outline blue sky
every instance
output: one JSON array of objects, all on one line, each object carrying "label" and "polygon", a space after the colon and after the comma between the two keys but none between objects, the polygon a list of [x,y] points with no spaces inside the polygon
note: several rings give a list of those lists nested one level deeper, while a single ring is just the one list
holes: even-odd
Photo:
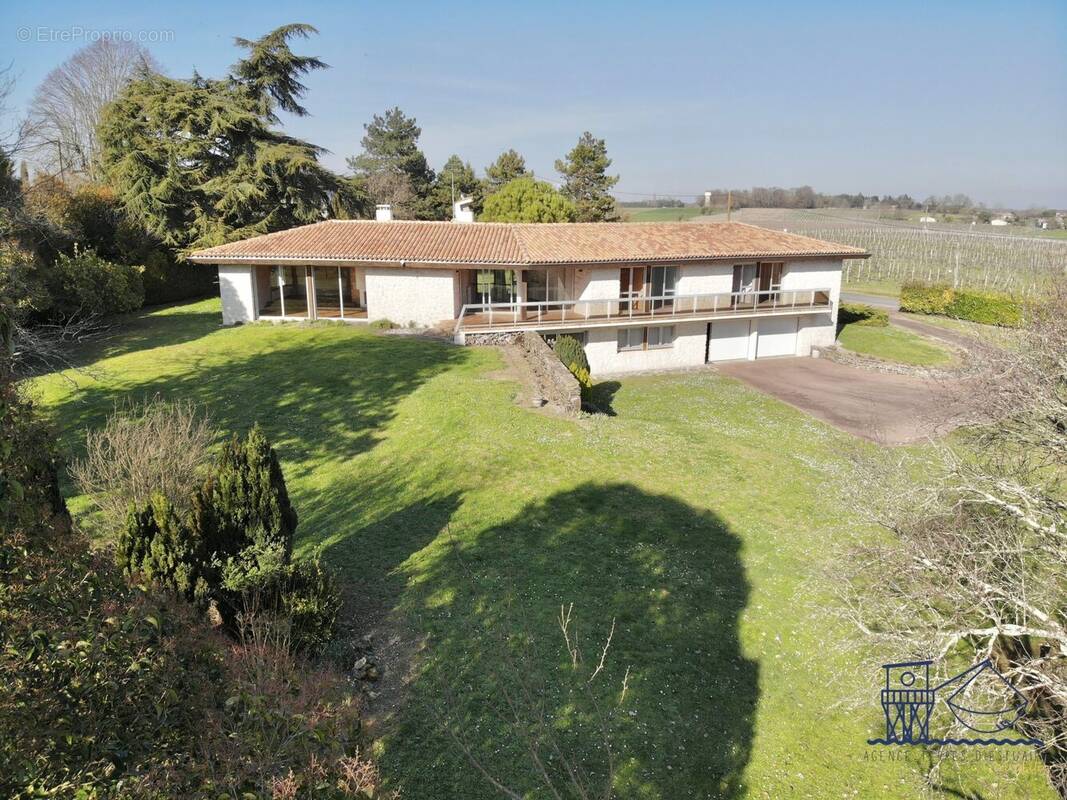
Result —
[{"label": "blue sky", "polygon": [[2,56],[21,75],[14,102],[24,105],[46,73],[86,42],[80,30],[130,31],[135,36],[163,31],[170,41],[147,45],[171,76],[219,75],[239,57],[232,36],[255,37],[286,21],[311,22],[321,34],[298,48],[323,58],[333,69],[310,76],[306,102],[312,118],[284,121],[289,131],[330,149],[326,162],[340,170],[346,156],[358,152],[362,126],[375,113],[397,104],[423,126],[421,145],[436,168],[454,151],[480,170],[505,148],[516,147],[541,177],[556,179],[552,166],[586,128],[606,140],[623,199],[637,199],[637,193],[694,193],[710,187],[807,184],[829,192],[940,194],[961,191],[992,205],[1067,207],[1067,10],[1065,2],[708,2],[584,2],[314,3],[239,2],[123,3],[101,1],[10,4],[0,11]]}]

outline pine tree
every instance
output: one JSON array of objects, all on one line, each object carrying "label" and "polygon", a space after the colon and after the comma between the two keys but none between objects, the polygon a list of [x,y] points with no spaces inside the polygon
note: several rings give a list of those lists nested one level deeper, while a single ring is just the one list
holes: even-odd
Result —
[{"label": "pine tree", "polygon": [[305,89],[298,79],[305,72],[326,66],[316,58],[293,55],[286,41],[293,36],[307,36],[314,28],[287,25],[256,41],[237,40],[251,52],[225,79],[208,79],[198,75],[184,81],[149,72],[130,82],[118,98],[104,109],[99,129],[102,168],[107,180],[126,209],[153,235],[167,245],[183,250],[204,247],[320,220],[339,209],[366,210],[358,184],[332,173],[319,162],[323,149],[274,129],[278,109],[306,114],[298,100]]},{"label": "pine tree", "polygon": [[486,167],[485,172],[486,177],[485,181],[487,194],[493,193],[512,181],[521,178],[534,178],[533,172],[527,170],[524,157],[512,148],[500,154],[494,163]]},{"label": "pine tree", "polygon": [[521,178],[513,181],[486,199],[480,220],[492,222],[571,222],[576,220],[577,210],[574,203],[546,182],[536,181],[531,178]]},{"label": "pine tree", "polygon": [[361,141],[363,152],[346,160],[357,177],[364,179],[375,203],[388,202],[399,206],[398,211],[418,219],[434,219],[435,213],[432,192],[435,176],[418,144],[421,129],[414,118],[407,117],[397,106],[380,115],[375,115],[370,123],[365,125],[366,132]]},{"label": "pine tree", "polygon": [[454,154],[437,173],[432,195],[438,219],[450,219],[453,208],[453,202],[464,196],[473,198],[472,207],[476,215],[481,213],[484,197],[484,186],[475,174],[474,170],[469,162],[463,162],[459,156]]},{"label": "pine tree", "polygon": [[594,138],[589,131],[583,133],[575,147],[562,159],[555,161],[555,168],[565,180],[561,192],[577,205],[577,222],[617,221],[619,217],[615,209],[615,200],[608,192],[619,180],[618,176],[610,176],[605,173],[612,162],[607,156],[605,140]]}]

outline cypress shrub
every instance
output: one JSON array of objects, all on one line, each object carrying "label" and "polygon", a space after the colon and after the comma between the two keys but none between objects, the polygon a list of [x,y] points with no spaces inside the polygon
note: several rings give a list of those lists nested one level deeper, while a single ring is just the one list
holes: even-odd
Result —
[{"label": "cypress shrub", "polygon": [[255,546],[261,549],[280,547],[286,559],[291,555],[293,537],[298,521],[297,514],[290,502],[281,468],[275,452],[257,422],[252,428],[243,442],[236,436],[225,444],[218,460],[216,469],[205,490],[219,537],[218,546],[222,555],[232,556],[249,546]]},{"label": "cypress shrub", "polygon": [[557,356],[573,373],[582,368],[587,374],[591,371],[585,351],[581,344],[574,336],[559,336],[555,341],[553,349]]}]

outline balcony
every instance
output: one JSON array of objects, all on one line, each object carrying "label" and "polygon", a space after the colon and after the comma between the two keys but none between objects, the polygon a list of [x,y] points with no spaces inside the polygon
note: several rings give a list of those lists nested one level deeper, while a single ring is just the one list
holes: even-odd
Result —
[{"label": "balcony", "polygon": [[755,292],[655,296],[617,299],[533,302],[471,303],[463,306],[454,328],[454,334],[509,330],[545,330],[581,327],[613,327],[623,325],[661,322],[710,320],[720,318],[825,313],[831,310],[831,290],[827,288],[793,291],[778,290]]}]

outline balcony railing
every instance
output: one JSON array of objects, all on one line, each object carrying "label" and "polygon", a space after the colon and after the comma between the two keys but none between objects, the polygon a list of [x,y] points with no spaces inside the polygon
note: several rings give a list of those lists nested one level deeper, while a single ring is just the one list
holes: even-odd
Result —
[{"label": "balcony railing", "polygon": [[465,330],[489,330],[505,328],[552,328],[591,324],[663,321],[766,314],[797,313],[828,310],[831,306],[831,290],[827,288],[805,290],[746,292],[707,294],[648,296],[615,299],[533,302],[470,303],[463,306],[456,322],[455,334]]}]

